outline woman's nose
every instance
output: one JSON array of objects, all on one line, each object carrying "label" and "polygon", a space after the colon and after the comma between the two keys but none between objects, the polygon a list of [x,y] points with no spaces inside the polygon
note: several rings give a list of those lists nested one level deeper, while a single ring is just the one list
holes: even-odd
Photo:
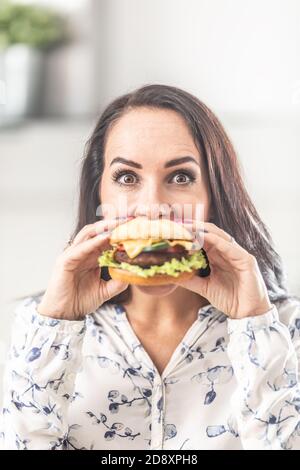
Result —
[{"label": "woman's nose", "polygon": [[135,216],[144,216],[154,219],[164,217],[171,217],[172,211],[171,204],[164,199],[162,192],[158,186],[152,184],[145,189],[142,194],[139,194],[139,198],[136,205],[135,210]]}]

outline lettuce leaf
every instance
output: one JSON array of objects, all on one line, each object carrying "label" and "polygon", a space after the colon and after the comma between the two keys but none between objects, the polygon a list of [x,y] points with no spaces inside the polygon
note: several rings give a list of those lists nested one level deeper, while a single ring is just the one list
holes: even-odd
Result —
[{"label": "lettuce leaf", "polygon": [[186,257],[187,258],[182,257],[180,261],[174,258],[170,261],[168,261],[161,265],[156,265],[149,268],[143,268],[137,265],[132,265],[125,262],[118,263],[113,258],[114,250],[105,250],[98,259],[98,263],[100,267],[109,266],[126,270],[145,278],[153,276],[157,274],[167,274],[171,276],[178,277],[183,272],[190,272],[195,269],[206,268],[207,266],[207,262],[202,250]]}]

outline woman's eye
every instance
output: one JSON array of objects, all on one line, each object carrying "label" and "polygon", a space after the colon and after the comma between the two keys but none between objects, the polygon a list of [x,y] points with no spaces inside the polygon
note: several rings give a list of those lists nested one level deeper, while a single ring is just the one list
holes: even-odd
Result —
[{"label": "woman's eye", "polygon": [[123,184],[134,184],[135,180],[135,176],[131,174],[128,174],[124,175],[119,178],[119,182],[121,182]]},{"label": "woman's eye", "polygon": [[176,173],[170,180],[176,182],[174,183],[180,185],[184,185],[192,183],[195,179],[195,177],[191,174],[180,172],[181,173]]},{"label": "woman's eye", "polygon": [[128,172],[124,172],[116,171],[113,175],[112,177],[113,181],[122,186],[129,186],[134,185],[137,181],[137,177],[134,173]]}]

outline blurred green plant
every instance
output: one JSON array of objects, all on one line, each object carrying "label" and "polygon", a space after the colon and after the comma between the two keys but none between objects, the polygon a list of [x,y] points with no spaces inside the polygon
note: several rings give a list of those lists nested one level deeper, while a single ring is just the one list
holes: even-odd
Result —
[{"label": "blurred green plant", "polygon": [[13,3],[8,0],[1,0],[0,7],[0,48],[3,49],[15,44],[25,44],[32,47],[42,49],[49,49],[62,43],[68,39],[65,22],[62,16],[49,8],[34,5]]}]

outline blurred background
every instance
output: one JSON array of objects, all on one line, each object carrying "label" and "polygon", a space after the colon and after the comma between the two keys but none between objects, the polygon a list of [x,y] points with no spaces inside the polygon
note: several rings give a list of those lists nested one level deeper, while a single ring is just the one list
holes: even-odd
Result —
[{"label": "blurred background", "polygon": [[45,288],[55,259],[64,246],[73,228],[76,211],[79,167],[85,144],[101,111],[114,98],[144,84],[161,83],[182,87],[204,101],[220,118],[233,142],[239,156],[247,186],[260,213],[272,233],[275,244],[285,263],[290,290],[300,295],[299,245],[300,161],[300,2],[296,0],[255,0],[243,2],[236,0],[60,0],[12,1],[0,0],[0,301],[0,364],[2,368],[9,340],[11,320],[17,298]]}]

